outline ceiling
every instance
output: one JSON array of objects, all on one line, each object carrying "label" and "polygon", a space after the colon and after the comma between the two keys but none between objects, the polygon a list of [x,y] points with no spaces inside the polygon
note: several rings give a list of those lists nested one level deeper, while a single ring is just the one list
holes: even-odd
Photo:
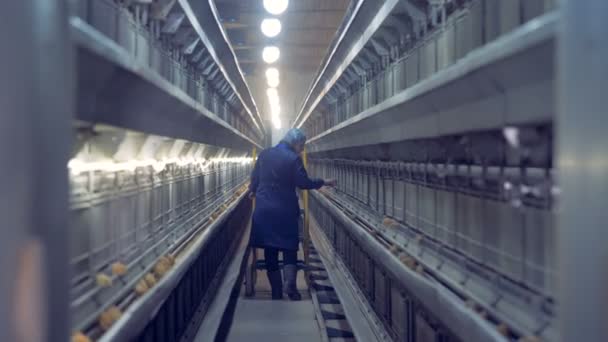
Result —
[{"label": "ceiling", "polygon": [[282,120],[285,126],[293,119],[310,84],[324,57],[331,42],[346,13],[350,0],[291,0],[286,11],[277,17],[282,21],[282,32],[275,38],[265,38],[260,29],[261,20],[275,17],[264,10],[263,0],[215,0],[219,15],[230,40],[241,68],[246,76],[263,117],[268,117],[268,105],[265,96],[266,87],[264,73],[268,65],[264,63],[261,56],[263,47],[269,45],[277,45],[281,51],[281,57],[275,65],[281,73],[281,83],[279,87],[282,109],[285,116]]}]

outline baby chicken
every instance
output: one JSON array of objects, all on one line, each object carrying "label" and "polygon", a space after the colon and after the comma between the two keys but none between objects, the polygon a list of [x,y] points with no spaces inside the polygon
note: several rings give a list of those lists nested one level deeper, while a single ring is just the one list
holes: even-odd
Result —
[{"label": "baby chicken", "polygon": [[120,262],[116,262],[111,265],[112,274],[116,276],[124,276],[127,272],[127,266],[124,264]]},{"label": "baby chicken", "polygon": [[175,265],[175,260],[176,262],[175,256],[171,255],[172,254],[167,254],[166,257],[170,263],[171,266]]},{"label": "baby chicken", "polygon": [[153,273],[149,273],[145,275],[144,279],[148,288],[152,288],[157,282],[157,280]]},{"label": "baby chicken", "polygon": [[80,332],[77,332],[72,335],[71,342],[91,342],[90,338],[87,337],[87,336]]},{"label": "baby chicken", "polygon": [[96,282],[99,287],[108,287],[112,286],[112,279],[107,275],[103,273],[98,273],[96,276]]},{"label": "baby chicken", "polygon": [[115,322],[120,318],[122,314],[119,308],[115,306],[112,306],[109,308],[100,315],[99,319],[99,323],[101,327],[104,331],[108,330],[112,325]]},{"label": "baby chicken", "polygon": [[170,267],[170,265],[166,257],[161,257],[157,263],[155,265],[153,269],[154,273],[155,274],[157,278],[161,278],[166,274]]},{"label": "baby chicken", "polygon": [[136,284],[135,289],[135,293],[139,296],[141,296],[146,293],[149,289],[148,285],[145,279],[142,279]]},{"label": "baby chicken", "polygon": [[399,223],[395,220],[391,218],[385,216],[382,222],[384,226],[392,228],[397,228],[399,225]]}]

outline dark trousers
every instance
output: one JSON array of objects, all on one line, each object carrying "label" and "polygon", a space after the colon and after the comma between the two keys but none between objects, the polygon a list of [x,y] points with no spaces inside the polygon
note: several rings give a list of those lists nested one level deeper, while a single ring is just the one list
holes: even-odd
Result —
[{"label": "dark trousers", "polygon": [[279,269],[278,255],[279,251],[283,252],[282,253],[283,259],[283,265],[297,265],[297,250],[279,250],[280,249],[270,247],[266,247],[264,250],[264,255],[266,267],[267,271],[275,271]]}]

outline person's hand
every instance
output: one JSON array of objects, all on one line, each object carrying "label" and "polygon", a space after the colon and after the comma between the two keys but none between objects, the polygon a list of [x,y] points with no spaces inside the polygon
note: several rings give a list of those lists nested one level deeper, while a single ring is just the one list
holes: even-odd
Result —
[{"label": "person's hand", "polygon": [[337,184],[337,180],[333,179],[326,179],[328,180],[324,180],[324,186],[333,187],[335,187]]}]

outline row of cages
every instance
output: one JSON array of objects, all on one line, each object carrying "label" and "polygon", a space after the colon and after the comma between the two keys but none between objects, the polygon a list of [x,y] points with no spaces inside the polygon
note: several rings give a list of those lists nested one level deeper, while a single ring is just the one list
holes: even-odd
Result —
[{"label": "row of cages", "polygon": [[327,101],[327,106],[323,106],[316,111],[304,127],[309,136],[315,136],[323,132],[406,89],[411,87],[454,64],[476,49],[494,41],[504,34],[545,13],[552,11],[556,6],[556,0],[474,0],[461,2],[462,6],[447,17],[445,21],[402,52],[400,57],[390,62],[377,65],[375,72],[372,68],[367,74],[361,76],[348,85],[337,99]]},{"label": "row of cages", "polygon": [[[119,45],[142,66],[148,67],[211,112],[246,136],[254,140],[259,140],[260,136],[254,129],[249,119],[241,114],[219,94],[220,89],[215,89],[210,81],[221,77],[221,71],[217,66],[207,76],[202,75],[203,71],[197,71],[196,65],[204,60],[210,61],[211,57],[192,53],[186,54],[182,45],[171,40],[171,33],[163,33],[160,27],[162,21],[143,18],[139,7],[126,7],[113,0],[87,0],[78,2],[78,6],[76,12],[78,16],[105,36]],[[226,82],[223,88],[229,87]]]},{"label": "row of cages", "polygon": [[242,201],[234,213],[211,240],[208,248],[202,251],[155,316],[138,336],[137,341],[146,342],[154,342],[177,341],[183,340],[190,331],[189,323],[196,319],[197,313],[205,312],[211,303],[222,274],[239,239],[235,239],[236,236],[242,236],[251,213],[252,206],[250,201]]},{"label": "row of cages", "polygon": [[555,252],[554,199],[557,190],[554,186],[553,170],[539,168],[483,167],[475,166],[373,161],[322,159],[310,159],[311,173],[318,177],[338,179],[337,194],[349,202],[355,203],[362,208],[361,212],[368,211],[379,220],[387,218],[412,229],[443,247],[462,254],[473,263],[490,269],[521,287],[528,289],[551,301],[555,296],[556,267]]},{"label": "row of cages", "polygon": [[122,311],[155,284],[181,251],[194,239],[201,228],[211,224],[235,201],[244,193],[251,169],[251,163],[228,161],[209,161],[206,165],[196,164],[185,165],[169,164],[162,170],[155,170],[152,166],[138,167],[133,170],[113,171],[88,171],[71,174],[70,227],[71,307],[73,331],[87,332],[89,336],[100,336],[108,327],[102,325],[102,315],[117,305]]},{"label": "row of cages", "polygon": [[456,342],[461,341],[453,334],[414,296],[410,293],[406,287],[397,280],[392,278],[385,268],[383,260],[376,260],[349,234],[348,229],[323,206],[313,198],[310,203],[310,209],[320,228],[351,274],[372,308],[393,341],[406,342]]}]

